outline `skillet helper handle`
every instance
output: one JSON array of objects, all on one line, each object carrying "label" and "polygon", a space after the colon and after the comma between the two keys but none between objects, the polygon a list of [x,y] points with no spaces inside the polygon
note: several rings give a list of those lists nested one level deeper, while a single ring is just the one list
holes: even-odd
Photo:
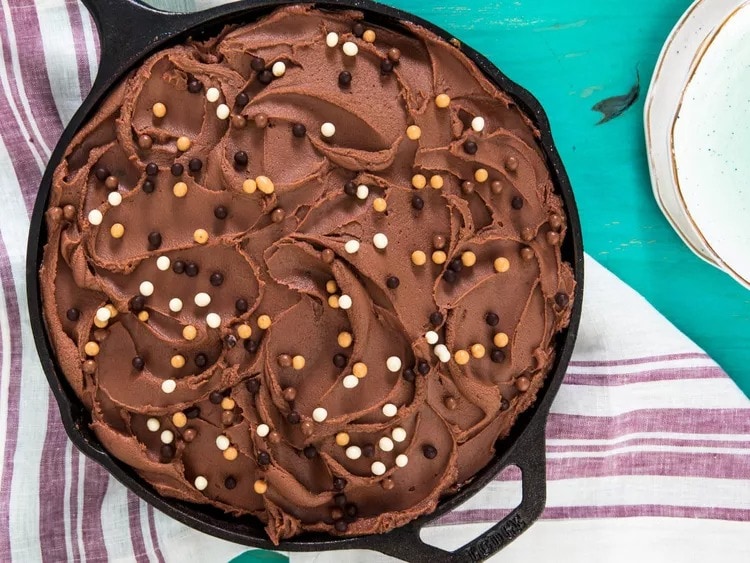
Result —
[{"label": "skillet helper handle", "polygon": [[408,525],[378,537],[375,549],[385,554],[413,562],[435,563],[450,562],[479,562],[487,559],[505,547],[539,518],[545,508],[546,498],[545,419],[541,418],[534,421],[514,447],[514,451],[510,456],[506,466],[515,465],[519,467],[522,473],[522,499],[519,505],[499,522],[468,543],[452,552],[424,543],[420,537],[421,527]]},{"label": "skillet helper handle", "polygon": [[101,53],[97,82],[105,82],[120,76],[135,63],[144,50],[151,46],[156,46],[171,38],[176,32],[186,29],[200,20],[199,12],[191,13],[178,13],[166,12],[152,7],[139,0],[82,0],[96,24],[100,39]]}]

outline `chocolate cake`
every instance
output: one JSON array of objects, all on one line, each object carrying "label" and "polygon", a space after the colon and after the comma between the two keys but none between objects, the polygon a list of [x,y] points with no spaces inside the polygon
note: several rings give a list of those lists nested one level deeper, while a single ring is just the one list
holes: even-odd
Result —
[{"label": "chocolate cake", "polygon": [[185,43],[157,52],[117,84],[72,141],[55,173],[46,217],[49,234],[40,275],[46,324],[61,371],[91,414],[91,427],[109,453],[130,466],[162,495],[260,518],[274,543],[304,531],[321,531],[336,535],[381,533],[433,510],[440,499],[465,484],[493,458],[495,444],[533,402],[555,358],[555,334],[568,324],[575,286],[570,266],[560,258],[567,223],[531,119],[454,45],[407,21],[398,31],[371,25],[357,12],[324,12],[307,5],[279,8],[256,23],[225,28],[216,38]]}]

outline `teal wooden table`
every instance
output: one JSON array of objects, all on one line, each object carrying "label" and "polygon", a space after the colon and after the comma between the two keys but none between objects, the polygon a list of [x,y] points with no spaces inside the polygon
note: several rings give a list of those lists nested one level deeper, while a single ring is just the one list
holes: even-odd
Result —
[{"label": "teal wooden table", "polygon": [[[690,0],[489,0],[473,2],[469,0],[385,0],[390,4],[436,23],[490,58],[509,77],[526,87],[539,99],[550,117],[553,134],[573,184],[582,218],[586,251],[646,297],[662,313],[717,360],[746,393],[750,394],[750,292],[693,255],[675,234],[653,201],[647,165],[642,119],[644,97],[659,51],[673,25],[690,4]],[[626,93],[635,82],[636,67],[640,70],[643,90],[635,105],[621,116],[597,127],[600,116],[590,107],[603,98]],[[155,6],[204,8],[221,3],[216,0],[151,0]]]}]

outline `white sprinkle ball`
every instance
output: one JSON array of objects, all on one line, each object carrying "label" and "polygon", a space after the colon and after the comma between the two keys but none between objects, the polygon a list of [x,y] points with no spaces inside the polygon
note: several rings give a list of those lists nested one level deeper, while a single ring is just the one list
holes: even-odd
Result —
[{"label": "white sprinkle ball", "polygon": [[344,387],[348,389],[352,389],[356,387],[359,382],[359,378],[352,374],[351,374],[344,377],[342,381]]},{"label": "white sprinkle ball", "polygon": [[392,432],[392,437],[394,441],[400,443],[406,440],[407,434],[405,429],[401,427],[395,427]]},{"label": "white sprinkle ball", "polygon": [[105,307],[102,307],[96,310],[96,317],[98,321],[104,322],[108,321],[111,317],[111,313],[109,309]]},{"label": "white sprinkle ball", "polygon": [[485,125],[485,121],[483,117],[479,116],[472,118],[471,126],[473,130],[477,132],[481,132],[484,129]]},{"label": "white sprinkle ball", "polygon": [[203,476],[197,476],[194,481],[194,484],[196,488],[200,491],[202,491],[206,489],[208,485],[208,483],[207,479]]},{"label": "white sprinkle ball", "polygon": [[316,407],[312,413],[312,417],[315,422],[322,422],[327,419],[328,413],[326,409],[321,407]]},{"label": "white sprinkle ball", "polygon": [[358,55],[358,47],[356,43],[348,41],[343,44],[342,48],[345,55],[352,57]]},{"label": "white sprinkle ball", "polygon": [[337,46],[339,41],[339,37],[337,33],[333,32],[329,32],[326,36],[326,44],[327,46],[332,48]]},{"label": "white sprinkle ball", "polygon": [[91,224],[97,226],[101,224],[103,219],[103,215],[101,211],[97,209],[92,209],[88,215],[88,219]]},{"label": "white sprinkle ball", "polygon": [[353,254],[357,253],[360,247],[360,245],[359,241],[358,241],[354,239],[347,241],[344,246],[344,250],[349,254]]},{"label": "white sprinkle ball", "polygon": [[220,92],[218,88],[212,87],[206,91],[206,99],[210,102],[217,102],[220,97]]},{"label": "white sprinkle ball", "polygon": [[286,67],[285,63],[281,61],[276,61],[272,66],[272,74],[276,77],[280,77],[284,75],[286,71]]},{"label": "white sprinkle ball", "polygon": [[224,120],[228,118],[230,114],[230,108],[225,104],[221,104],[217,106],[216,113],[216,114],[219,119]]},{"label": "white sprinkle ball", "polygon": [[146,424],[149,431],[154,432],[158,431],[160,427],[160,421],[156,418],[151,417],[147,420]]},{"label": "white sprinkle ball", "polygon": [[160,271],[166,271],[170,268],[171,262],[170,258],[166,256],[161,256],[157,259],[156,263],[157,267]]},{"label": "white sprinkle ball", "polygon": [[451,355],[447,348],[444,344],[439,344],[434,347],[434,352],[438,358],[441,362],[446,363],[450,361]]},{"label": "white sprinkle ball", "polygon": [[383,406],[382,411],[384,415],[388,417],[393,417],[397,415],[398,409],[396,405],[391,403],[388,403]]},{"label": "white sprinkle ball", "polygon": [[361,200],[366,200],[369,195],[369,189],[367,185],[362,184],[357,187],[356,192],[356,197]]},{"label": "white sprinkle ball", "polygon": [[223,451],[229,448],[230,444],[230,441],[228,437],[224,435],[219,435],[216,439],[216,445],[219,450]]},{"label": "white sprinkle ball", "polygon": [[398,467],[405,467],[408,463],[408,456],[405,454],[401,454],[396,457],[395,462]]},{"label": "white sprinkle ball", "polygon": [[385,464],[379,461],[377,461],[372,463],[371,468],[372,473],[377,476],[381,476],[382,475],[386,472],[386,468]]},{"label": "white sprinkle ball", "polygon": [[335,134],[336,130],[334,123],[326,122],[322,124],[320,129],[322,136],[329,138]]},{"label": "white sprinkle ball", "polygon": [[183,307],[183,303],[181,299],[177,298],[171,298],[168,305],[171,312],[177,313],[181,311]]},{"label": "white sprinkle ball", "polygon": [[122,202],[122,196],[119,192],[115,191],[109,193],[107,199],[110,205],[114,207],[119,206]]},{"label": "white sprinkle ball", "polygon": [[345,451],[347,458],[354,460],[356,460],[360,458],[362,454],[361,449],[357,446],[349,446]]},{"label": "white sprinkle ball", "polygon": [[402,363],[400,358],[396,356],[392,356],[387,359],[386,364],[387,369],[392,372],[397,372],[402,368]]},{"label": "white sprinkle ball", "polygon": [[173,392],[176,388],[176,382],[172,379],[168,379],[163,381],[161,387],[163,392],[168,394]]},{"label": "white sprinkle ball", "polygon": [[219,328],[221,324],[221,318],[218,314],[214,313],[209,313],[206,317],[206,321],[207,325],[211,328]]},{"label": "white sprinkle ball", "polygon": [[381,437],[378,443],[380,449],[385,452],[391,452],[394,448],[394,442],[390,438],[386,437]]},{"label": "white sprinkle ball", "polygon": [[352,300],[350,296],[346,294],[344,294],[339,297],[338,303],[340,308],[344,310],[347,310],[351,308],[352,304]]},{"label": "white sprinkle ball", "polygon": [[208,306],[211,302],[211,298],[206,292],[200,292],[195,295],[194,300],[196,306],[200,307],[204,307]]},{"label": "white sprinkle ball", "polygon": [[139,291],[143,296],[148,297],[152,295],[154,291],[154,285],[149,281],[143,281],[139,287]]},{"label": "white sprinkle ball", "polygon": [[385,249],[388,245],[388,240],[387,236],[383,233],[376,233],[373,237],[373,244],[377,249],[381,250]]},{"label": "white sprinkle ball", "polygon": [[160,438],[162,443],[167,444],[168,444],[172,443],[174,439],[174,435],[172,431],[168,430],[165,430],[161,433]]},{"label": "white sprinkle ball", "polygon": [[270,431],[270,427],[267,424],[263,423],[259,425],[258,426],[256,430],[257,435],[261,437],[264,437],[268,435]]},{"label": "white sprinkle ball", "polygon": [[429,331],[425,334],[425,338],[428,344],[432,345],[437,344],[439,338],[438,334],[434,331]]}]

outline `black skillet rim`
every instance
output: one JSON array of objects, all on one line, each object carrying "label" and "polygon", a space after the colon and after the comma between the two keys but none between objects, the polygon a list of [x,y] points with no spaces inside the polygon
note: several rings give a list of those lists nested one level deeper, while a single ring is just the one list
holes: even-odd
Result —
[{"label": "black skillet rim", "polygon": [[[102,38],[102,60],[99,73],[90,93],[65,130],[53,153],[42,180],[31,220],[27,256],[27,296],[33,334],[43,369],[60,408],[63,424],[69,437],[83,453],[103,466],[118,480],[148,503],[187,525],[216,537],[254,547],[292,551],[335,549],[372,549],[413,560],[442,559],[459,555],[472,560],[489,556],[513,539],[539,516],[545,500],[544,449],[544,429],[550,405],[561,383],[575,343],[581,314],[583,294],[583,246],[580,222],[570,182],[554,145],[548,120],[539,102],[526,90],[509,79],[487,59],[462,42],[459,47],[492,81],[509,94],[534,122],[541,134],[540,144],[546,157],[556,189],[563,201],[568,221],[568,232],[562,247],[563,256],[573,268],[577,286],[569,326],[556,336],[557,358],[534,405],[521,415],[508,436],[498,444],[499,455],[458,492],[441,500],[436,510],[386,534],[346,537],[307,533],[273,546],[257,519],[228,517],[218,510],[176,501],[159,495],[128,466],[118,461],[103,449],[86,424],[90,417],[58,369],[43,319],[38,274],[47,234],[44,220],[53,172],[73,136],[111,87],[122,78],[127,70],[158,49],[202,33],[208,36],[229,21],[247,23],[282,5],[305,3],[292,0],[241,2],[190,14],[161,13],[144,5],[143,14],[150,12],[162,25],[158,35],[142,36],[123,57],[106,60],[107,44],[115,43],[116,37],[102,20],[102,9],[119,8],[130,0],[84,0],[97,21]],[[419,532],[423,526],[469,499],[505,467],[514,464],[524,467],[524,503],[533,501],[538,509],[524,520],[520,530],[509,532],[507,525],[495,534],[485,533],[486,545],[478,546],[475,540],[452,554],[424,544],[419,539]],[[366,0],[328,0],[313,3],[321,9],[354,9],[364,11],[367,22],[402,31],[401,20],[415,23],[450,41],[453,35],[412,14]],[[534,488],[526,487],[526,470],[535,474]],[[411,545],[393,546],[394,542]]]}]

